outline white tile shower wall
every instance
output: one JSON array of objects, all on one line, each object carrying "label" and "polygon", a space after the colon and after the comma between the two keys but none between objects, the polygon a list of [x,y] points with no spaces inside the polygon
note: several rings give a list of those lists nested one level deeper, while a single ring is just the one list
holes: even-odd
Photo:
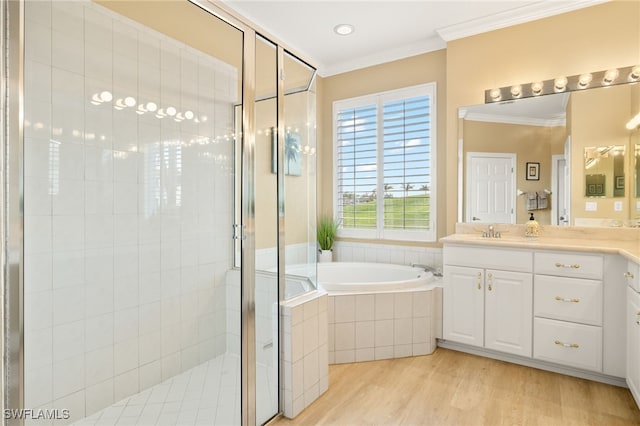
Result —
[{"label": "white tile shower wall", "polygon": [[330,364],[356,362],[430,354],[436,349],[436,338],[441,336],[441,314],[442,292],[440,287],[425,290],[381,293],[373,294],[329,295],[328,300],[328,355]]},{"label": "white tile shower wall", "polygon": [[[226,289],[224,275],[231,265],[232,184],[233,142],[222,137],[233,132],[233,103],[237,98],[237,76],[234,68],[87,1],[26,1],[25,118],[25,408],[73,408],[73,421],[227,351]],[[169,107],[194,113],[196,119],[177,121],[169,116]],[[121,107],[135,99],[135,107]]]},{"label": "white tile shower wall", "polygon": [[283,303],[281,307],[283,332],[283,351],[281,355],[281,361],[284,374],[281,391],[284,396],[284,415],[289,418],[294,418],[328,389],[328,373],[327,294],[321,291],[315,291]]},{"label": "white tile shower wall", "polygon": [[334,248],[334,260],[345,262],[364,262],[387,263],[407,265],[418,263],[432,267],[441,271],[443,262],[441,248],[421,247],[398,245],[376,244],[342,241],[336,241]]}]

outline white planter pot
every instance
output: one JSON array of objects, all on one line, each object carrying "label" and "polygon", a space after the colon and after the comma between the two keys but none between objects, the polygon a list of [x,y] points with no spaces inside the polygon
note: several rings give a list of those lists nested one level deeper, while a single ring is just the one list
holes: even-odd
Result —
[{"label": "white planter pot", "polygon": [[318,261],[322,263],[325,262],[332,262],[333,255],[332,250],[320,250],[319,252]]}]

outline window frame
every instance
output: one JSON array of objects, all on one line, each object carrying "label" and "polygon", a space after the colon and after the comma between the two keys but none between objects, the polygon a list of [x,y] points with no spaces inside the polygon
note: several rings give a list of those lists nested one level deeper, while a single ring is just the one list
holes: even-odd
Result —
[{"label": "window frame", "polygon": [[410,230],[384,229],[384,197],[376,197],[376,229],[368,229],[344,228],[341,223],[338,230],[338,237],[384,240],[436,242],[437,236],[437,190],[437,96],[437,88],[436,81],[418,85],[351,98],[333,101],[332,114],[333,140],[333,208],[334,214],[337,218],[339,201],[338,160],[339,156],[338,147],[338,125],[337,116],[342,110],[370,105],[375,105],[377,117],[376,146],[377,159],[376,188],[377,194],[384,194],[384,139],[383,135],[384,117],[384,103],[422,96],[430,96],[430,153],[429,157],[430,179],[429,230]]}]

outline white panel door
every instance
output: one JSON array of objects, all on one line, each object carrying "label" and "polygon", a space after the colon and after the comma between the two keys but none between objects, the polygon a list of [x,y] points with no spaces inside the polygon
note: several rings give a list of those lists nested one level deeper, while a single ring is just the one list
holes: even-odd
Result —
[{"label": "white panel door", "polygon": [[515,223],[515,154],[489,153],[483,153],[469,152],[467,156],[467,217],[466,222],[495,223]]}]

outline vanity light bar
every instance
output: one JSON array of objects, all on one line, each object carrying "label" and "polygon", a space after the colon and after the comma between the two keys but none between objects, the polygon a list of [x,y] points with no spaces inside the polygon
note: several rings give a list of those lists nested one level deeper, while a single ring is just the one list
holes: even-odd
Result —
[{"label": "vanity light bar", "polygon": [[587,73],[565,77],[563,76],[553,79],[497,88],[485,90],[485,103],[491,103],[558,93],[569,92],[592,88],[605,87],[619,84],[640,82],[640,65],[619,68],[615,68],[597,72]]}]

